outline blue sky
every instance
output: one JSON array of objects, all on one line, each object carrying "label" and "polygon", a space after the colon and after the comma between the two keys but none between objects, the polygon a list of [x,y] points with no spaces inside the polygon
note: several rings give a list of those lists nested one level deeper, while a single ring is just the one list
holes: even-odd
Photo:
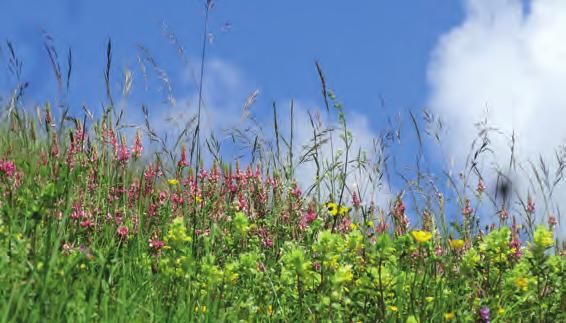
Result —
[{"label": "blue sky", "polygon": [[[210,29],[215,38],[208,51],[209,57],[220,59],[236,67],[249,83],[249,88],[256,87],[261,89],[260,104],[268,104],[273,100],[295,98],[319,103],[319,84],[313,62],[317,58],[324,67],[330,85],[349,108],[365,113],[371,113],[379,107],[381,97],[390,108],[420,108],[425,104],[427,95],[426,72],[429,56],[440,35],[462,20],[462,4],[458,1],[421,1],[401,0],[379,1],[359,1],[354,5],[349,1],[247,1],[219,0],[211,14]],[[136,44],[141,43],[147,47],[172,78],[176,97],[194,90],[190,84],[181,82],[180,62],[173,46],[169,45],[162,33],[163,22],[177,37],[196,67],[201,46],[203,9],[201,0],[163,1],[158,5],[151,1],[95,1],[55,0],[41,1],[19,0],[3,0],[0,4],[0,39],[12,41],[24,63],[23,70],[24,78],[30,82],[29,95],[38,99],[53,93],[55,84],[43,43],[42,29],[52,35],[63,65],[67,49],[72,47],[74,62],[71,101],[79,104],[86,100],[94,105],[104,92],[102,78],[105,44],[108,37],[112,38],[114,46],[114,71],[119,74],[124,66],[135,71]],[[4,79],[2,89],[13,84]],[[226,22],[230,25],[229,31],[224,31]],[[250,93],[242,93],[244,98]]]}]

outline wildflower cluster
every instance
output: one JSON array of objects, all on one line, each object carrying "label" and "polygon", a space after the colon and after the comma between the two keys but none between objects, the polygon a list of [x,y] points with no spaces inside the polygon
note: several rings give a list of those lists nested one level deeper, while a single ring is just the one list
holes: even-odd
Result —
[{"label": "wildflower cluster", "polygon": [[[113,128],[112,122],[99,122],[90,133],[80,125],[70,131],[73,136],[48,137],[30,144],[22,139],[6,139],[0,149],[0,294],[5,301],[0,308],[5,317],[15,316],[24,321],[59,319],[63,312],[69,322],[127,316],[136,321],[169,320],[265,321],[391,321],[414,322],[435,320],[475,322],[524,320],[555,322],[564,320],[566,262],[552,226],[539,225],[530,235],[515,222],[480,230],[474,228],[474,209],[469,199],[463,202],[461,223],[442,228],[433,210],[427,209],[410,225],[408,208],[400,193],[386,210],[373,204],[365,205],[356,191],[337,202],[323,202],[304,192],[294,179],[259,164],[244,167],[213,162],[209,167],[192,168],[185,147],[180,147],[180,159],[166,163],[162,159],[145,156],[140,132],[131,140]],[[526,212],[536,212],[531,198]],[[485,190],[478,184],[478,195]]]}]

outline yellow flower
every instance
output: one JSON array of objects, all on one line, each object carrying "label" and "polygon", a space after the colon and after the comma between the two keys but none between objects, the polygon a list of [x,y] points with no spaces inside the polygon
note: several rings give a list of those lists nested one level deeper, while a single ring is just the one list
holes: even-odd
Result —
[{"label": "yellow flower", "polygon": [[499,308],[497,312],[498,312],[499,315],[501,315],[505,314],[505,309],[503,308]]},{"label": "yellow flower", "polygon": [[455,318],[455,313],[453,312],[448,312],[444,314],[444,319],[448,321],[449,320],[451,320]]},{"label": "yellow flower", "polygon": [[325,205],[327,209],[329,214],[333,216],[336,216],[338,213],[339,209],[337,204],[332,202],[327,202]]},{"label": "yellow flower", "polygon": [[167,183],[170,185],[178,185],[179,183],[180,182],[176,179],[171,179],[167,180]]},{"label": "yellow flower", "polygon": [[342,206],[340,206],[339,210],[339,214],[342,216],[346,216],[350,211],[350,208]]},{"label": "yellow flower", "polygon": [[202,198],[199,196],[195,196],[195,200],[196,204],[200,204],[202,202]]},{"label": "yellow flower", "polygon": [[272,305],[269,305],[267,309],[268,314],[271,315],[273,314],[273,309]]},{"label": "yellow flower", "polygon": [[450,247],[455,250],[459,250],[463,248],[464,246],[464,240],[458,239],[454,240],[450,240],[449,243]]},{"label": "yellow flower", "polygon": [[432,233],[426,231],[418,230],[414,230],[410,232],[414,238],[417,242],[422,243],[429,241],[432,237]]},{"label": "yellow flower", "polygon": [[239,277],[239,274],[237,273],[232,273],[229,278],[229,279],[232,283],[236,283]]},{"label": "yellow flower", "polygon": [[347,265],[347,266],[340,267],[336,272],[334,276],[334,282],[339,283],[347,283],[352,281],[353,279],[353,274],[351,269],[351,265]]},{"label": "yellow flower", "polygon": [[544,248],[546,248],[550,247],[554,244],[554,240],[553,233],[547,229],[542,225],[540,225],[535,229],[533,240],[535,244]]},{"label": "yellow flower", "polygon": [[397,312],[398,311],[398,307],[393,305],[394,306],[389,306],[389,310],[393,312]]},{"label": "yellow flower", "polygon": [[515,284],[516,286],[525,290],[528,286],[528,280],[522,277],[520,277],[515,280]]}]

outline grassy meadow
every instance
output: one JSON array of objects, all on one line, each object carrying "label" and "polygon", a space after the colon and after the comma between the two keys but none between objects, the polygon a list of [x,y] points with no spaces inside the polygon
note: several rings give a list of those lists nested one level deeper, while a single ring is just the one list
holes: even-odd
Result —
[{"label": "grassy meadow", "polygon": [[[525,197],[522,209],[505,201],[490,215],[482,205],[498,199],[472,166],[466,165],[466,177],[446,176],[446,190],[421,189],[418,183],[428,181],[420,172],[410,179],[382,205],[348,180],[353,173],[365,178],[368,186],[378,187],[387,175],[388,156],[371,161],[363,151],[355,151],[344,108],[328,86],[320,65],[315,65],[321,84],[323,112],[337,121],[331,126],[324,126],[311,114],[312,139],[307,143],[297,143],[292,125],[289,134],[282,133],[276,106],[272,124],[263,126],[270,138],[250,135],[249,129],[233,130],[232,137],[248,144],[241,160],[226,159],[220,152],[218,139],[200,130],[201,101],[194,117],[177,139],[165,141],[151,124],[144,106],[145,123],[129,128],[110,84],[111,47],[108,43],[104,105],[100,112],[70,108],[59,101],[31,106],[23,104],[25,85],[20,83],[9,99],[2,101],[0,135],[0,322],[106,321],[159,322],[163,321],[358,322],[562,322],[566,321],[565,249],[555,232],[557,217],[534,221],[540,211],[533,196]],[[296,169],[308,164],[314,171],[313,179],[297,178]],[[66,73],[53,64],[60,86],[64,88]],[[255,123],[248,110],[254,99],[253,94],[242,109],[251,124]],[[290,124],[297,124],[291,107]],[[122,94],[132,85],[126,79]],[[488,227],[479,219],[492,219]],[[395,133],[383,136],[394,141]],[[410,114],[418,134],[417,120]]]}]

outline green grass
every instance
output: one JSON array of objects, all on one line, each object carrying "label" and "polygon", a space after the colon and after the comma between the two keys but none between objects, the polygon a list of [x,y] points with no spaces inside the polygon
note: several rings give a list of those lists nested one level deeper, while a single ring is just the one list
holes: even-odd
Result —
[{"label": "green grass", "polygon": [[[423,213],[418,226],[409,226],[402,194],[392,201],[390,209],[381,209],[357,198],[345,180],[350,162],[348,155],[351,140],[340,105],[336,103],[346,153],[332,156],[332,162],[316,160],[319,147],[310,150],[321,176],[304,194],[293,179],[293,156],[262,151],[260,162],[246,167],[216,159],[208,169],[200,165],[198,174],[179,160],[188,160],[187,151],[135,155],[123,134],[114,128],[108,112],[86,132],[80,119],[71,126],[56,127],[47,107],[37,120],[14,108],[0,133],[0,299],[0,319],[4,321],[339,321],[438,322],[452,319],[461,322],[485,321],[487,314],[492,322],[558,322],[566,319],[565,257],[547,226],[531,227],[532,241],[522,241],[528,231],[504,218],[486,233],[473,226],[478,215],[465,207],[453,227],[447,227],[441,200],[438,212]],[[481,201],[481,190],[474,197]]]}]

